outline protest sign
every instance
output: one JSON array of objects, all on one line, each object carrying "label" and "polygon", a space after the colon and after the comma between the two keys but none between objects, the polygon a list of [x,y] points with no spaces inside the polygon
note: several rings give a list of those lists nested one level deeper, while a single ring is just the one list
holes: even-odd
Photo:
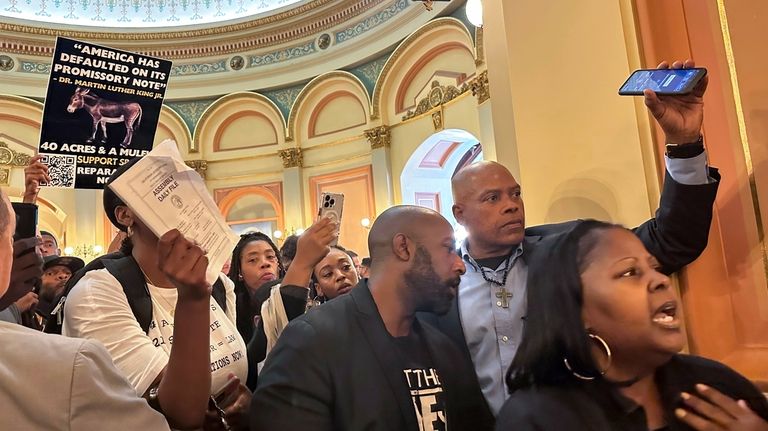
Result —
[{"label": "protest sign", "polygon": [[45,104],[38,151],[43,157],[43,163],[48,164],[51,181],[47,186],[92,189],[101,189],[115,169],[134,157],[144,155],[151,149],[171,68],[171,61],[164,60],[75,40],[59,37],[56,44]]}]

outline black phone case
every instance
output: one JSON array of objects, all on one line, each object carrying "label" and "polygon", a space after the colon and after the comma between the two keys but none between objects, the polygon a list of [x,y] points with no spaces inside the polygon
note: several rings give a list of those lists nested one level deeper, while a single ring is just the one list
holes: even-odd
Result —
[{"label": "black phone case", "polygon": [[[669,92],[657,91],[656,94],[664,96],[667,95],[682,95],[689,94],[698,83],[702,79],[707,75],[707,70],[704,68],[695,68],[703,70],[703,73],[699,74],[698,77],[690,81],[684,92]],[[630,75],[620,87],[618,93],[619,95],[626,96],[642,96],[644,93],[641,91],[624,91],[620,90],[632,79],[632,76],[639,71],[654,71],[659,69],[640,69],[633,71]]]},{"label": "black phone case", "polygon": [[13,202],[12,206],[16,215],[16,229],[14,235],[14,241],[35,237],[37,232],[38,210],[37,205],[29,203]]}]

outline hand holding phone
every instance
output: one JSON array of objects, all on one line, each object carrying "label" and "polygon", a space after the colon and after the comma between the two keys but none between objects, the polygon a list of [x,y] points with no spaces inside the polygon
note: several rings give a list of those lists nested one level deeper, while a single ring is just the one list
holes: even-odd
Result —
[{"label": "hand holding phone", "polygon": [[319,208],[319,217],[326,217],[328,218],[337,225],[336,232],[336,236],[330,244],[332,246],[337,246],[339,230],[341,223],[344,200],[344,195],[339,193],[322,192]]},{"label": "hand holding phone", "polygon": [[[701,129],[703,122],[704,108],[704,96],[708,83],[708,78],[705,73],[692,88],[685,94],[664,95],[648,89],[644,90],[645,104],[665,134],[666,144],[686,144],[698,141],[701,134]],[[695,62],[691,60],[673,62],[671,66],[666,62],[659,63],[658,70],[663,71],[674,70],[692,70],[696,68]]]}]

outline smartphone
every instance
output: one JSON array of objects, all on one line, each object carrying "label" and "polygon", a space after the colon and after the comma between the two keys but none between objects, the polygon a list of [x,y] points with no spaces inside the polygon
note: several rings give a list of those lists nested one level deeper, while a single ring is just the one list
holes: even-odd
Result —
[{"label": "smartphone", "polygon": [[38,210],[37,205],[28,203],[14,202],[13,201],[12,206],[16,216],[16,227],[13,239],[16,241],[21,239],[32,238],[36,236],[37,232]]},{"label": "smartphone", "polygon": [[[340,226],[342,217],[344,198],[344,194],[339,193],[322,192],[320,201],[318,217],[322,217],[325,216],[329,218]],[[338,241],[338,229],[337,232],[337,238],[330,245],[337,245]]]},{"label": "smartphone", "polygon": [[690,68],[686,69],[643,69],[634,71],[619,90],[619,95],[643,95],[643,90],[650,89],[660,95],[681,95],[690,93],[696,85],[707,73],[706,68]]}]

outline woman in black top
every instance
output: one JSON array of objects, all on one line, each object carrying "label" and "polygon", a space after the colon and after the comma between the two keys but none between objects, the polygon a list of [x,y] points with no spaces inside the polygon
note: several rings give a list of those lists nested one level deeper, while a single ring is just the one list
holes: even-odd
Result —
[{"label": "woman in black top", "polygon": [[523,340],[506,378],[511,395],[497,419],[497,430],[701,430],[734,430],[747,431],[768,430],[768,405],[764,396],[746,379],[726,366],[704,358],[678,354],[685,342],[678,310],[678,301],[667,277],[657,271],[658,264],[633,233],[621,227],[595,221],[583,221],[562,237],[541,265],[529,267],[528,310]]},{"label": "woman in black top", "polygon": [[243,338],[247,342],[252,338],[255,326],[254,317],[260,313],[262,298],[262,291],[268,291],[274,281],[284,276],[285,272],[280,259],[280,254],[276,246],[266,234],[259,232],[242,234],[240,240],[233,251],[230,269],[228,276],[235,284],[235,288],[237,311],[237,324],[238,330]]}]

